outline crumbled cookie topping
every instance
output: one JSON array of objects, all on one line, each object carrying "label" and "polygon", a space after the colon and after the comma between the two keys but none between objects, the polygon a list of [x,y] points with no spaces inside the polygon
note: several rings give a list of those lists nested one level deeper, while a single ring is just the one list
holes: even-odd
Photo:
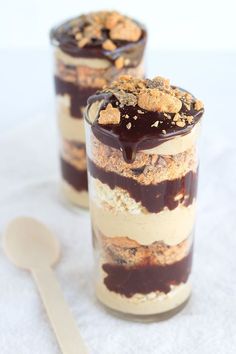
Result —
[{"label": "crumbled cookie topping", "polygon": [[121,55],[117,60],[116,58],[115,65],[117,69],[122,69],[124,66],[124,59]]},{"label": "crumbled cookie topping", "polygon": [[102,45],[103,49],[110,51],[113,51],[117,48],[115,44],[109,39],[105,40]]},{"label": "crumbled cookie topping", "polygon": [[66,35],[71,37],[71,39],[77,41],[77,45],[81,48],[87,45],[92,44],[95,42],[102,45],[103,49],[110,51],[115,50],[117,46],[115,42],[136,42],[142,37],[142,28],[134,21],[128,17],[121,14],[115,11],[100,11],[96,12],[92,12],[85,15],[82,15],[69,21],[64,28],[63,25],[59,30]]},{"label": "crumbled cookie topping", "polygon": [[91,124],[91,128],[94,135],[102,144],[110,146],[120,151],[124,161],[127,165],[135,163],[139,151],[150,150],[175,138],[187,135],[193,130],[193,136],[198,133],[200,121],[204,112],[203,108],[199,110],[195,109],[203,106],[199,102],[193,95],[186,91],[170,84],[169,80],[163,78],[158,76],[153,79],[139,79],[131,76],[123,75],[119,79],[89,98],[88,105],[85,116],[86,121]]},{"label": "crumbled cookie topping", "polygon": [[103,125],[112,124],[119,124],[120,120],[120,112],[118,108],[114,108],[111,104],[108,104],[106,108],[106,109],[100,111],[100,114],[98,120],[99,124]]},{"label": "crumbled cookie topping", "polygon": [[126,18],[121,21],[118,22],[110,31],[110,35],[111,39],[115,40],[119,40],[135,42],[141,37],[141,30],[139,26],[136,23],[129,19]]},{"label": "crumbled cookie topping", "polygon": [[[149,79],[140,79],[125,75],[122,75],[118,80],[113,82],[109,87],[105,88],[102,92],[110,94],[116,98],[116,109],[122,113],[117,122],[112,124],[119,124],[124,119],[131,118],[125,111],[125,108],[131,106],[138,109],[131,115],[135,120],[140,119],[145,120],[145,126],[147,123],[147,119],[148,112],[157,113],[156,120],[150,122],[150,127],[160,129],[163,135],[166,135],[169,130],[169,127],[173,127],[171,129],[183,128],[194,123],[194,116],[198,115],[199,111],[203,112],[203,103],[200,101],[195,99],[190,93],[171,85],[169,80],[158,76],[151,80]],[[127,124],[131,130],[132,125],[128,122]]]},{"label": "crumbled cookie topping", "polygon": [[[50,35],[53,44],[59,45],[62,50],[74,56],[79,56],[86,52],[90,56],[95,58],[98,54],[106,58],[114,64],[118,71],[120,71],[124,68],[136,66],[140,62],[146,41],[146,31],[143,26],[130,18],[115,11],[100,11],[96,12],[92,12],[72,19],[51,30]],[[126,44],[132,44],[129,46]]]},{"label": "crumbled cookie topping", "polygon": [[140,92],[138,96],[138,106],[149,111],[153,111],[175,113],[179,112],[182,106],[182,102],[177,98],[156,88],[152,88],[154,89],[147,89]]},{"label": "crumbled cookie topping", "polygon": [[197,111],[203,109],[204,107],[203,102],[199,100],[196,100],[194,107]]}]

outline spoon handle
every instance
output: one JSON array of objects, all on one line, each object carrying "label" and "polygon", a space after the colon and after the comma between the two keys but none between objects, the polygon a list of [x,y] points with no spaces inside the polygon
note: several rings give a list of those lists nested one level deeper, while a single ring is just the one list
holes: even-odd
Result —
[{"label": "spoon handle", "polygon": [[59,345],[63,354],[89,354],[85,346],[81,337],[75,321],[65,300],[61,289],[51,268],[39,268],[32,268],[31,271],[36,283],[41,297],[45,307],[52,326],[56,335]]}]

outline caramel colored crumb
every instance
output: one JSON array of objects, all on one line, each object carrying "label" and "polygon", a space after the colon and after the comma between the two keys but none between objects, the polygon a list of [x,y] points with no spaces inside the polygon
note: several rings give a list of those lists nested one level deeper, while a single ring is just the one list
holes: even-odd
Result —
[{"label": "caramel colored crumb", "polygon": [[79,32],[75,34],[75,39],[79,41],[80,40],[84,37],[83,36],[81,32]]},{"label": "caramel colored crumb", "polygon": [[138,105],[142,108],[147,110],[152,111],[175,113],[179,112],[182,106],[182,102],[177,98],[169,94],[163,92],[157,89],[147,89],[147,90],[140,93],[138,97]]},{"label": "caramel colored crumb", "polygon": [[159,123],[159,121],[157,121],[150,126],[152,127],[158,127]]},{"label": "caramel colored crumb", "polygon": [[84,37],[88,39],[90,41],[95,38],[97,39],[101,39],[102,37],[101,26],[97,24],[93,24],[86,26],[83,33]]},{"label": "caramel colored crumb", "polygon": [[199,100],[196,100],[195,105],[194,103],[194,107],[196,110],[200,110],[204,108],[203,102]]},{"label": "caramel colored crumb", "polygon": [[[112,94],[119,101],[118,108],[122,108],[126,106],[132,106],[138,109],[131,114],[136,117],[135,113],[144,114],[144,117],[139,117],[144,119],[148,116],[147,112],[158,112],[157,119],[156,121],[150,120],[150,127],[156,127],[163,128],[158,125],[164,123],[164,121],[168,121],[169,125],[181,128],[194,124],[199,120],[199,117],[194,118],[198,110],[203,109],[203,105],[201,101],[197,100],[189,93],[177,87],[171,85],[169,80],[159,76],[155,77],[153,80],[147,79],[140,79],[127,75],[123,75],[103,90],[104,93]],[[123,57],[119,57],[116,61],[116,67],[121,68],[124,63]],[[121,119],[125,119],[125,114],[123,114]]]},{"label": "caramel colored crumb", "polygon": [[122,69],[124,66],[124,58],[122,57],[118,57],[120,58],[116,59],[115,64],[116,68],[118,69]]},{"label": "caramel colored crumb", "polygon": [[112,41],[127,41],[134,42],[139,40],[142,34],[142,30],[138,24],[130,18],[119,13],[115,11],[98,11],[96,12],[92,12],[85,15],[82,15],[77,18],[73,19],[67,23],[68,26],[63,27],[58,30],[60,31],[73,36],[79,47],[82,48],[95,40],[99,40],[99,42],[105,50],[112,51],[116,50],[116,44]]},{"label": "caramel colored crumb", "polygon": [[115,44],[109,39],[107,39],[102,45],[103,49],[110,51],[113,51],[117,48]]},{"label": "caramel colored crumb", "polygon": [[122,90],[120,91],[114,91],[113,94],[115,95],[119,102],[121,107],[125,106],[135,106],[137,103],[137,98],[134,94],[130,93],[126,93],[126,92]]},{"label": "caramel colored crumb", "polygon": [[115,27],[120,20],[122,20],[122,15],[117,12],[113,11],[115,12],[113,12],[109,14],[108,15],[105,21],[105,27],[110,30]]},{"label": "caramel colored crumb", "polygon": [[184,120],[178,120],[176,123],[177,126],[180,127],[184,127],[186,125]]},{"label": "caramel colored crumb", "polygon": [[89,43],[89,39],[84,37],[84,39],[83,37],[80,41],[79,39],[78,45],[81,49],[82,48],[87,44]]},{"label": "caramel colored crumb", "polygon": [[193,123],[194,119],[193,120],[193,116],[187,116],[186,119],[189,124]]},{"label": "caramel colored crumb", "polygon": [[106,109],[100,111],[100,114],[98,119],[98,123],[102,125],[111,124],[119,124],[120,122],[120,113],[119,109],[115,108],[109,103],[106,108]]},{"label": "caramel colored crumb", "polygon": [[110,34],[111,39],[116,40],[121,40],[134,42],[138,40],[140,38],[141,34],[141,30],[139,26],[132,21],[128,19],[116,24],[116,26],[111,29]]}]

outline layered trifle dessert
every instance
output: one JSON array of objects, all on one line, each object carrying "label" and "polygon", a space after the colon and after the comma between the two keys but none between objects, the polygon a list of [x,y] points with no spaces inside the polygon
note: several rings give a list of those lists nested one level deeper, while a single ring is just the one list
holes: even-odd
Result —
[{"label": "layered trifle dessert", "polygon": [[85,115],[89,179],[90,203],[97,272],[96,279],[96,293],[100,301],[111,309],[125,313],[141,316],[173,312],[189,299],[191,289],[190,282],[198,173],[198,162],[196,146],[202,116],[204,111],[202,102],[186,91],[170,84],[169,80],[160,77],[142,80],[125,75],[121,77],[105,89],[90,97]]},{"label": "layered trifle dessert", "polygon": [[115,79],[122,74],[130,74],[142,78],[144,74],[143,57],[146,40],[146,31],[142,25],[126,16],[114,11],[102,11],[91,13],[74,18],[52,29],[50,36],[54,48],[55,68],[55,87],[57,103],[57,113],[61,139],[61,166],[63,182],[63,192],[72,203],[84,207],[88,206],[85,137],[83,122],[83,113],[88,97]]}]

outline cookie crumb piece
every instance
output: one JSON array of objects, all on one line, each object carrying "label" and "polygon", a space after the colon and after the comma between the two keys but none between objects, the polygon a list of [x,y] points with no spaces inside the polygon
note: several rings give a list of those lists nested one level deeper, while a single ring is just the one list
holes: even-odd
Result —
[{"label": "cookie crumb piece", "polygon": [[127,66],[131,63],[131,60],[129,58],[125,58],[124,61],[124,65]]},{"label": "cookie crumb piece", "polygon": [[165,113],[164,112],[164,116],[168,119],[171,119],[171,116],[169,114]]},{"label": "cookie crumb piece", "polygon": [[98,123],[102,125],[111,124],[119,124],[120,122],[120,112],[118,108],[114,108],[110,102],[105,109],[100,111],[100,114],[98,119]]},{"label": "cookie crumb piece", "polygon": [[165,136],[166,133],[166,130],[162,130],[162,132]]},{"label": "cookie crumb piece", "polygon": [[116,26],[118,22],[122,19],[122,15],[115,11],[114,11],[108,15],[105,22],[105,27],[109,30],[110,30]]},{"label": "cookie crumb piece", "polygon": [[147,89],[146,91],[140,92],[140,93],[138,97],[138,104],[140,107],[149,111],[153,111],[173,113],[178,113],[180,110],[182,106],[182,102],[177,98],[169,94],[163,92],[157,89]]},{"label": "cookie crumb piece", "polygon": [[119,101],[119,102],[121,106],[122,107],[126,105],[129,106],[135,106],[137,103],[137,97],[135,95],[131,93],[127,93],[123,90],[118,91],[114,90],[113,93]]},{"label": "cookie crumb piece", "polygon": [[133,119],[136,120],[139,118],[135,115],[134,117],[133,115]]},{"label": "cookie crumb piece", "polygon": [[177,126],[180,127],[184,127],[186,125],[184,120],[178,120],[176,123]]},{"label": "cookie crumb piece", "polygon": [[138,41],[141,36],[142,32],[140,28],[136,23],[129,19],[117,23],[110,31],[110,38],[114,40],[121,40],[134,42]]},{"label": "cookie crumb piece", "polygon": [[82,48],[87,44],[89,43],[89,38],[84,37],[84,39],[83,37],[80,41],[79,39],[78,45],[81,49]]},{"label": "cookie crumb piece", "polygon": [[83,36],[81,32],[77,32],[75,35],[75,39],[79,41],[83,38]]},{"label": "cookie crumb piece", "polygon": [[130,122],[126,125],[127,129],[131,129],[132,125]]},{"label": "cookie crumb piece", "polygon": [[203,109],[204,107],[203,102],[199,100],[196,100],[195,105],[194,103],[194,107],[197,111]]},{"label": "cookie crumb piece", "polygon": [[193,116],[187,116],[186,119],[189,124],[193,123],[194,119],[193,120]]},{"label": "cookie crumb piece", "polygon": [[117,48],[115,44],[109,39],[107,39],[102,45],[103,49],[110,51],[113,51]]},{"label": "cookie crumb piece", "polygon": [[119,58],[115,60],[115,65],[117,69],[122,69],[124,66],[124,58],[123,57],[119,57]]},{"label": "cookie crumb piece", "polygon": [[159,121],[154,122],[151,126],[152,127],[156,127],[157,128],[159,124]]},{"label": "cookie crumb piece", "polygon": [[177,112],[173,118],[173,121],[176,122],[180,120],[181,118],[180,114],[178,113]]},{"label": "cookie crumb piece", "polygon": [[138,109],[137,112],[140,114],[144,114],[144,112]]},{"label": "cookie crumb piece", "polygon": [[153,79],[153,80],[158,86],[168,88],[170,87],[170,80],[162,77],[160,76],[158,76]]}]

